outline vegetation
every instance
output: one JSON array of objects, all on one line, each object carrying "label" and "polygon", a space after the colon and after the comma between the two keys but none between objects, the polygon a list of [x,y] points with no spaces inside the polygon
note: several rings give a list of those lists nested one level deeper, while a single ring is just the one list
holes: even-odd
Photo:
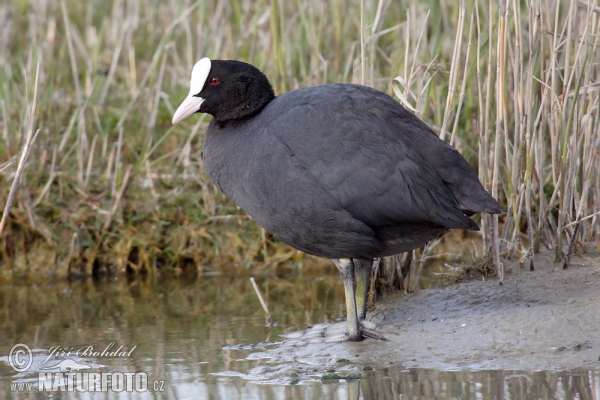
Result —
[{"label": "vegetation", "polygon": [[[373,86],[395,96],[461,152],[475,168],[485,186],[508,210],[504,216],[482,218],[483,250],[475,253],[480,259],[488,254],[499,277],[510,262],[533,268],[535,253],[543,246],[556,250],[556,259],[566,259],[591,240],[600,245],[598,152],[600,52],[598,48],[600,8],[592,2],[561,0],[516,2],[475,0],[454,2],[326,1],[157,1],[120,0],[79,2],[71,0],[15,0],[0,6],[0,207],[5,213],[0,228],[0,277],[101,274],[130,272],[154,274],[157,270],[177,272],[220,268],[223,264],[254,267],[301,260],[302,255],[274,241],[212,186],[201,165],[202,136],[210,117],[201,116],[171,127],[172,112],[187,93],[190,69],[199,57],[240,59],[252,63],[266,73],[278,94],[299,87],[330,82],[355,82]],[[436,242],[413,257],[412,276],[419,276],[423,260],[435,251]],[[388,278],[393,281],[401,263],[385,262]]]}]

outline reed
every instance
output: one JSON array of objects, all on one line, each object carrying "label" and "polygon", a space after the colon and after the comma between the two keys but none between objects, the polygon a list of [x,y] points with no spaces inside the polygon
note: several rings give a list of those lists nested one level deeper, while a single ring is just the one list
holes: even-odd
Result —
[{"label": "reed", "polygon": [[[265,71],[279,93],[299,87],[330,82],[364,82],[396,97],[466,156],[487,189],[506,207],[506,215],[481,218],[483,245],[477,250],[478,258],[491,259],[498,277],[515,266],[534,269],[536,253],[543,247],[552,249],[566,268],[572,255],[591,245],[600,246],[599,202],[600,190],[598,157],[600,52],[598,48],[600,8],[591,1],[548,0],[435,2],[371,0],[349,3],[338,1],[211,2],[122,0],[79,2],[70,0],[17,0],[0,5],[0,206],[7,216],[0,235],[0,277],[45,273],[68,274],[75,262],[84,274],[127,271],[154,274],[167,265],[196,271],[231,264],[254,268],[303,257],[269,237],[212,186],[204,170],[200,153],[208,117],[192,119],[174,127],[169,122],[175,106],[185,96],[191,65],[202,56],[242,59]],[[438,246],[417,251],[412,259],[413,284],[425,258],[451,252]],[[32,132],[40,132],[36,142],[30,141]],[[381,265],[400,266],[400,261]]]}]

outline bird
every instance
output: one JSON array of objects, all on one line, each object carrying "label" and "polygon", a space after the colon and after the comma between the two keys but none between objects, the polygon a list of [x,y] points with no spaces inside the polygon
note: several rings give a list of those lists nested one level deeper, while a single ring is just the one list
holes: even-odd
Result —
[{"label": "bird", "polygon": [[469,217],[476,213],[499,214],[504,209],[483,187],[477,176],[459,152],[440,138],[422,121],[387,94],[367,86],[340,83],[319,85],[296,89],[277,96],[267,77],[253,65],[237,60],[211,60],[205,57],[199,60],[192,69],[189,93],[174,113],[172,123],[176,124],[195,113],[206,113],[212,116],[204,137],[203,162],[210,179],[224,195],[230,199],[275,238],[303,252],[333,260],[341,274],[345,292],[348,341],[361,341],[366,337],[380,337],[365,326],[367,292],[374,260],[413,250],[453,229],[479,230],[478,225]]}]

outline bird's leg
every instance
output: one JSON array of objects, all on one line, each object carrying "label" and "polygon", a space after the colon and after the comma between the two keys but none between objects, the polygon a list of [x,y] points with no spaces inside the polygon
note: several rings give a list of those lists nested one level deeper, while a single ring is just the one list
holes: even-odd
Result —
[{"label": "bird's leg", "polygon": [[352,259],[355,266],[356,286],[356,304],[359,321],[366,319],[367,301],[367,297],[370,284],[373,261],[364,259]]},{"label": "bird's leg", "polygon": [[360,341],[363,339],[360,322],[358,318],[356,303],[355,276],[355,265],[351,259],[338,259],[340,260],[333,260],[340,271],[344,284],[347,315],[347,323],[348,329],[347,333],[349,341]]},{"label": "bird's leg", "polygon": [[356,296],[357,312],[361,328],[362,336],[369,337],[378,340],[388,340],[383,336],[375,331],[376,325],[368,321],[365,321],[367,308],[367,297],[370,286],[372,271],[376,261],[364,259],[352,259],[355,266],[356,284]]}]

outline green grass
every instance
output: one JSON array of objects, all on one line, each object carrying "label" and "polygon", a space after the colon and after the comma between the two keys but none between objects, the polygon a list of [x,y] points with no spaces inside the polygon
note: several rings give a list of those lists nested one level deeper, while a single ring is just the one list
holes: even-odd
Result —
[{"label": "green grass", "polygon": [[[164,265],[218,268],[224,263],[248,266],[277,263],[294,256],[287,247],[272,240],[211,185],[201,163],[202,136],[210,117],[191,118],[173,128],[170,122],[173,111],[187,94],[190,69],[200,57],[238,59],[252,63],[265,72],[278,93],[306,86],[330,82],[363,82],[399,98],[467,158],[486,186],[508,210],[505,216],[482,218],[483,246],[476,256],[491,255],[496,273],[502,277],[505,265],[534,266],[534,254],[542,247],[555,249],[558,260],[591,241],[600,242],[600,230],[596,215],[600,190],[598,159],[600,51],[598,47],[600,13],[577,2],[559,0],[556,7],[542,1],[508,2],[506,15],[493,1],[364,2],[362,38],[360,3],[334,0],[252,2],[130,1],[39,1],[14,0],[0,7],[0,208],[5,209],[26,139],[39,130],[4,227],[0,229],[0,276],[9,278],[15,275],[66,274],[75,270],[88,274],[103,268],[118,272],[128,268],[153,273]],[[437,252],[431,247],[417,254],[410,273],[419,275],[420,257]]]}]

